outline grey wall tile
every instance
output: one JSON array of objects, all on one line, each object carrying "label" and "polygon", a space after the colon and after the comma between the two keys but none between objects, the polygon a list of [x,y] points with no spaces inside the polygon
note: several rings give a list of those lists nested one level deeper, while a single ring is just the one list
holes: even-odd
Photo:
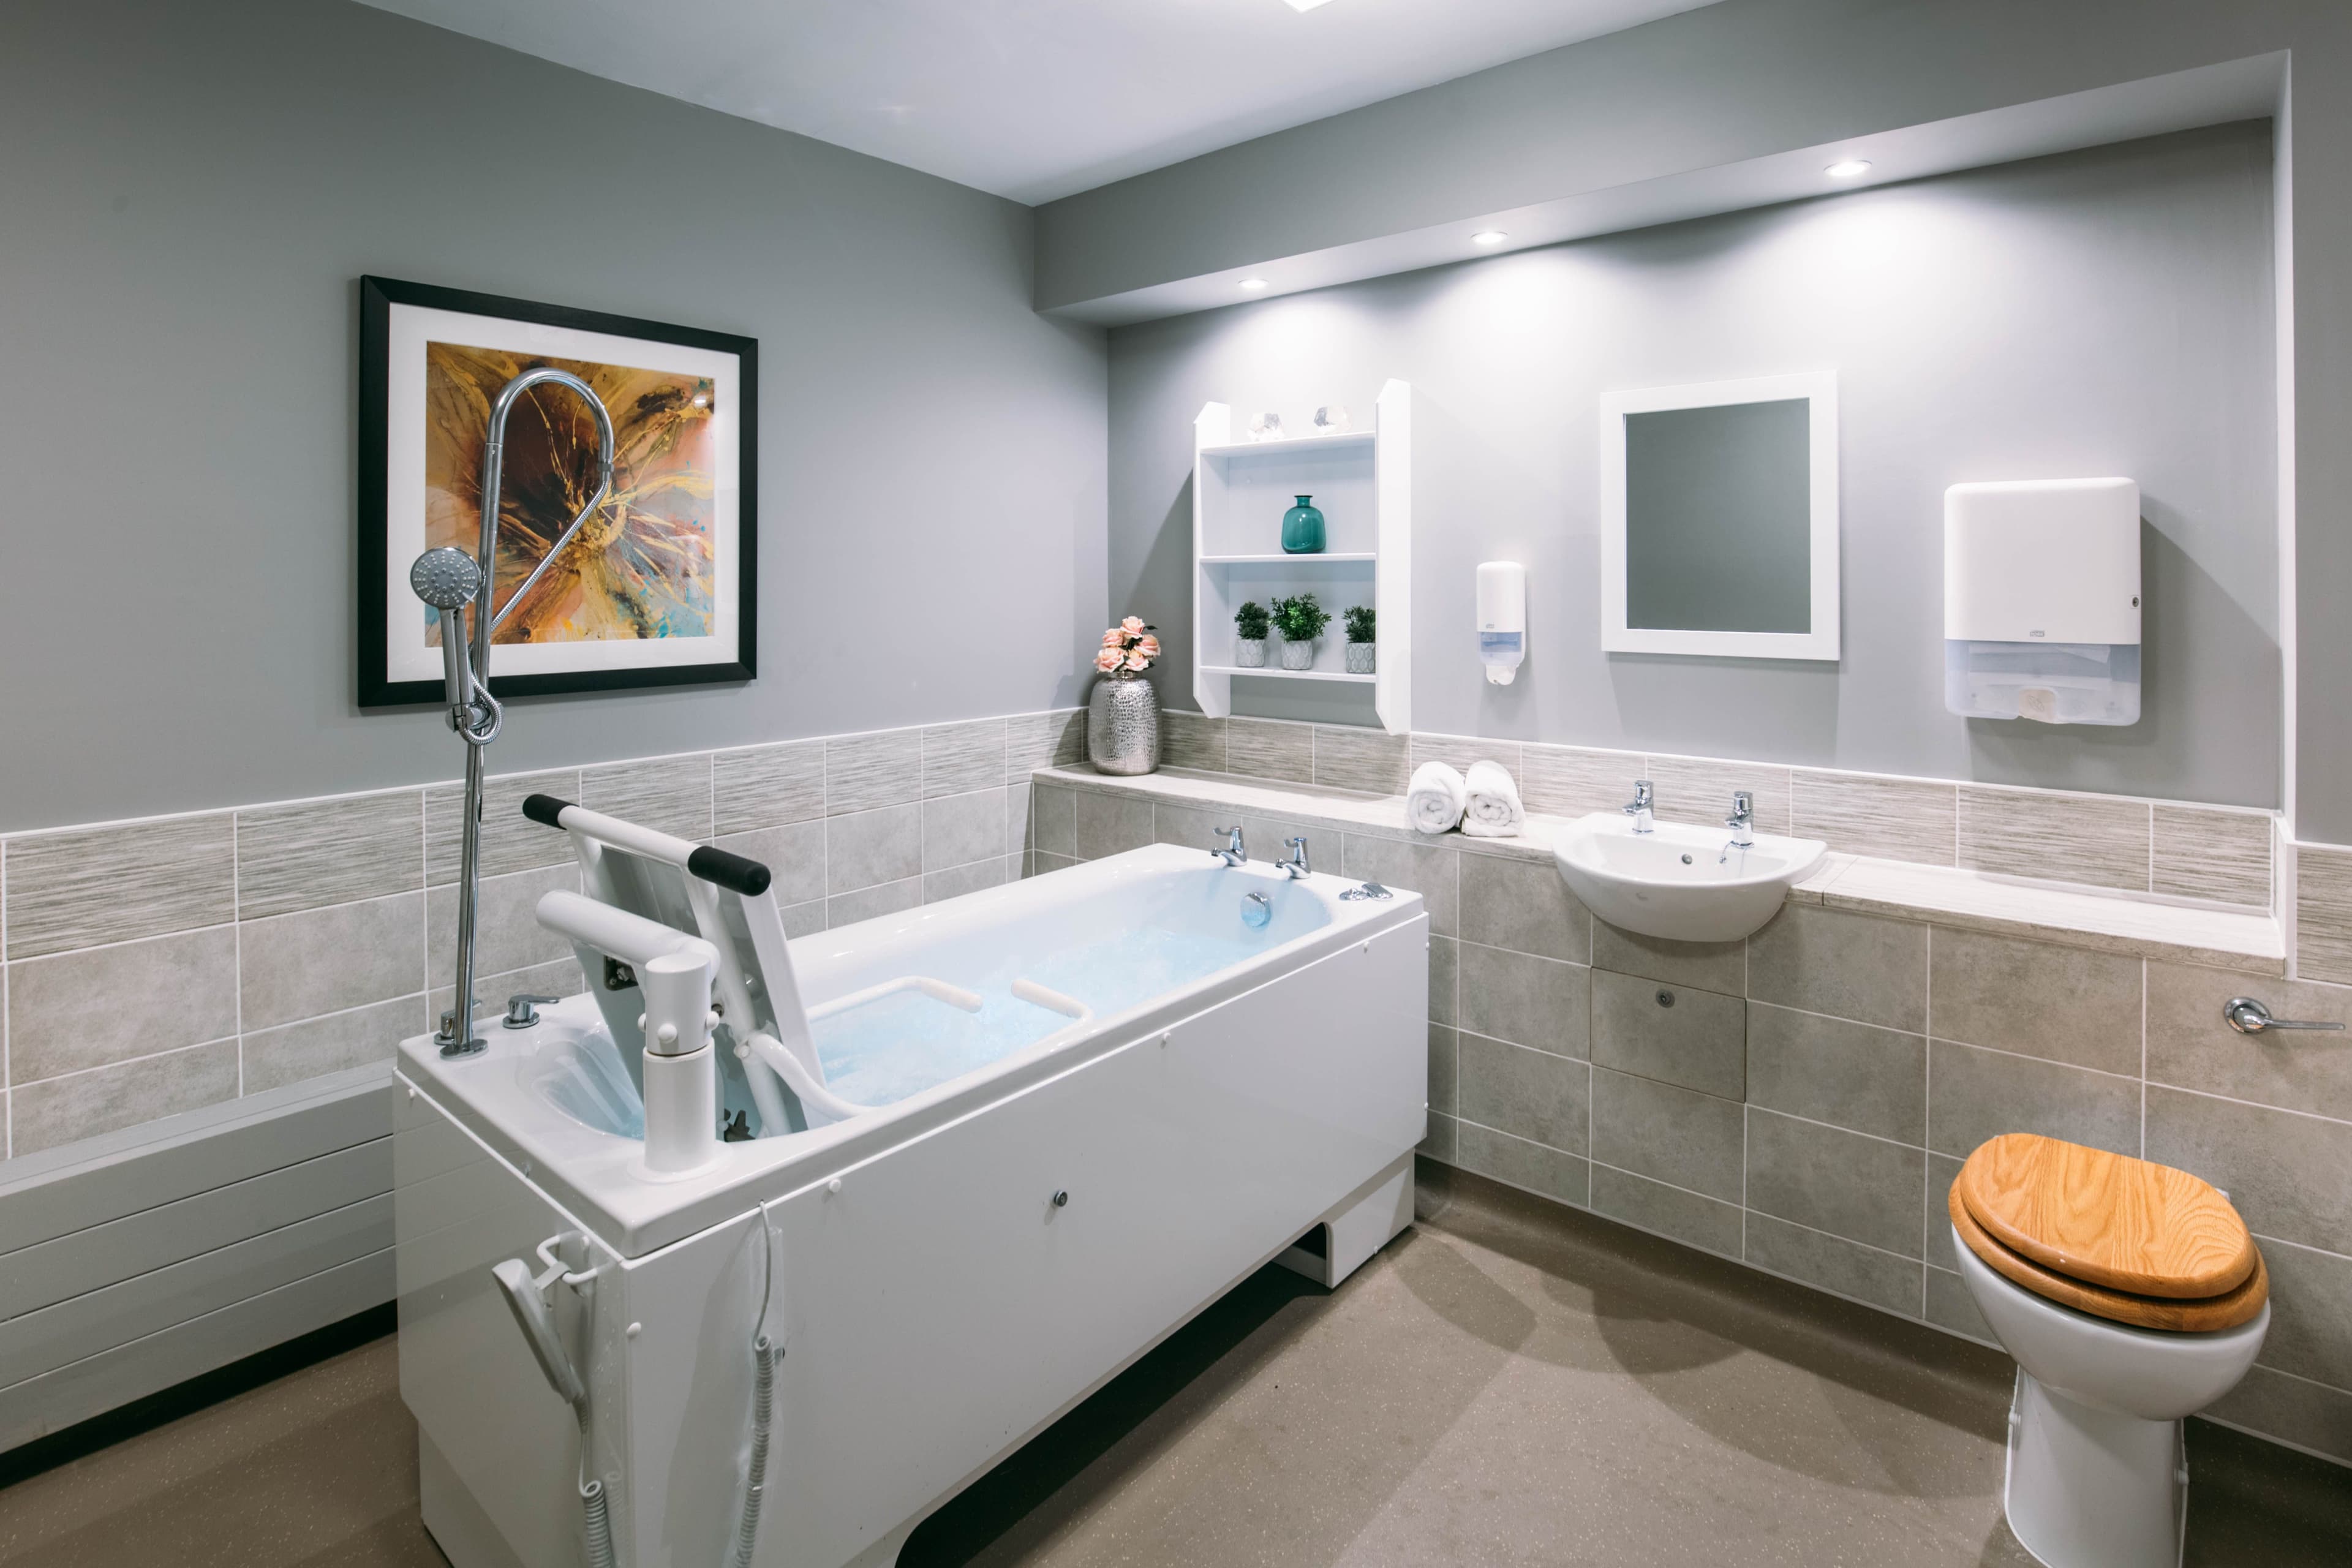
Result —
[{"label": "grey wall tile", "polygon": [[1926,1030],[1928,929],[1924,926],[1789,903],[1762,930],[1748,939],[1748,994],[1752,999],[1917,1033]]},{"label": "grey wall tile", "polygon": [[2272,1239],[2260,1245],[2269,1276],[2272,1318],[2260,1357],[2263,1364],[2342,1388],[2352,1388],[2352,1313],[2346,1309],[2352,1300],[2352,1258]]},{"label": "grey wall tile", "polygon": [[1504,1040],[1563,1056],[1583,1058],[1588,1055],[1588,971],[1585,967],[1464,942],[1457,950],[1455,1016],[1461,1027]]},{"label": "grey wall tile", "polygon": [[923,879],[923,901],[928,904],[1002,885],[1007,879],[1007,858],[1002,856],[926,874]]},{"label": "grey wall tile", "polygon": [[2156,893],[2268,909],[2271,904],[2273,819],[2267,816],[2158,804],[2153,808],[2151,888]]},{"label": "grey wall tile", "polygon": [[1570,819],[1595,812],[1616,812],[1633,796],[1635,781],[1647,775],[1647,758],[1640,753],[1528,743],[1520,748],[1520,769],[1515,775],[1527,811]]},{"label": "grey wall tile", "polygon": [[716,752],[712,760],[715,830],[720,837],[805,821],[824,816],[824,741],[814,740]]},{"label": "grey wall tile", "polygon": [[1429,1006],[1431,1021],[1450,1026],[1457,1022],[1456,984],[1459,949],[1454,940],[1433,935],[1430,940],[1429,961]]},{"label": "grey wall tile", "polygon": [[922,731],[924,798],[936,798],[1003,786],[1008,780],[1008,723],[1003,719],[929,727]]},{"label": "grey wall tile", "polygon": [[826,825],[827,892],[835,896],[919,876],[922,869],[923,805],[913,803],[829,818]]},{"label": "grey wall tile", "polygon": [[1482,738],[1416,732],[1408,737],[1408,773],[1429,761],[1442,761],[1465,775],[1471,764],[1479,760],[1494,761],[1506,769],[1521,786],[1523,803],[1530,812],[1538,809],[1526,798],[1526,781],[1521,775],[1523,749],[1519,742]]},{"label": "grey wall tile", "polygon": [[[1328,872],[1341,855],[1344,835],[1339,830],[1296,821],[1245,813],[1239,817],[1253,860],[1272,863],[1286,859],[1290,854],[1288,840],[1295,837],[1307,838],[1310,861],[1316,869]],[[1218,822],[1231,822],[1232,817],[1219,816]],[[1222,834],[1215,840],[1222,845]]]},{"label": "grey wall tile", "polygon": [[1593,1211],[1612,1219],[1736,1260],[1742,1256],[1743,1213],[1736,1204],[1724,1203],[1597,1163],[1591,1172]]},{"label": "grey wall tile", "polygon": [[1075,802],[1077,792],[1065,787],[1035,784],[1031,792],[1031,849],[1066,858],[1076,858]]},{"label": "grey wall tile", "polygon": [[1918,1318],[1922,1311],[1923,1264],[1750,1211],[1746,1225],[1746,1261],[1757,1267],[1906,1317]]},{"label": "grey wall tile", "polygon": [[2314,1045],[2331,1037],[2293,1033],[2240,1034],[2222,1021],[2222,1005],[2241,995],[2264,1000],[2277,1017],[2352,1024],[2352,991],[2328,985],[2150,961],[2147,966],[2147,1077],[2154,1082],[2352,1121],[2352,1049],[2341,1045]]},{"label": "grey wall tile", "polygon": [[1759,833],[1788,834],[1790,821],[1790,769],[1758,763],[1652,755],[1648,760],[1648,775],[1654,783],[1655,816],[1661,820],[1716,826],[1723,824],[1730,813],[1734,792],[1745,790],[1754,795],[1754,826]]},{"label": "grey wall tile", "polygon": [[1462,1120],[1575,1154],[1585,1154],[1590,1105],[1590,1069],[1585,1063],[1465,1033],[1456,1045],[1456,1100],[1453,1111]]},{"label": "grey wall tile", "polygon": [[242,1027],[251,1031],[418,993],[425,988],[425,893],[415,892],[241,922],[239,932],[239,984]]},{"label": "grey wall tile", "polygon": [[1931,1040],[1928,1098],[1929,1148],[1963,1160],[1986,1140],[2008,1132],[2033,1132],[2136,1156],[2140,1152],[2140,1085],[2137,1081],[2043,1060]]},{"label": "grey wall tile", "polygon": [[1021,855],[1028,848],[1032,821],[1031,785],[1024,782],[1009,785],[1006,791],[1007,854]]},{"label": "grey wall tile", "polygon": [[1392,889],[1412,890],[1422,895],[1433,934],[1450,937],[1458,933],[1457,852],[1452,846],[1346,834],[1337,868],[1346,877],[1361,881],[1375,881]]},{"label": "grey wall tile", "polygon": [[1226,729],[1227,769],[1233,773],[1304,783],[1313,778],[1313,729],[1310,725],[1236,717],[1228,720]]},{"label": "grey wall tile", "polygon": [[12,1153],[17,1157],[236,1098],[238,1081],[237,1043],[227,1038],[91,1071],[17,1087],[11,1091]]},{"label": "grey wall tile", "polygon": [[1932,1267],[1927,1269],[1925,1311],[1926,1320],[1934,1325],[1988,1344],[1998,1344],[1997,1339],[1967,1289],[1962,1277],[1956,1272]]},{"label": "grey wall tile", "polygon": [[1030,852],[1028,876],[1039,876],[1085,864],[1075,857],[1060,856],[1040,850]]},{"label": "grey wall tile", "polygon": [[1956,786],[1925,780],[1884,778],[1799,769],[1791,773],[1793,830],[1798,837],[1822,839],[1836,852],[1942,866],[1956,864]]},{"label": "grey wall tile", "polygon": [[1086,859],[1098,858],[1149,845],[1154,841],[1153,803],[1147,799],[1087,791],[1078,791],[1074,805],[1074,827],[1077,857]]},{"label": "grey wall tile", "polygon": [[1552,863],[1464,851],[1459,865],[1460,932],[1467,941],[1580,963],[1591,961],[1592,917],[1568,889]]},{"label": "grey wall tile", "polygon": [[1226,770],[1226,720],[1180,710],[1165,710],[1161,715],[1161,762],[1164,766],[1222,773]]},{"label": "grey wall tile", "polygon": [[[1204,852],[1225,846],[1226,836],[1217,830],[1220,826],[1239,825],[1241,815],[1213,808],[1199,808],[1163,802],[1154,802],[1154,842],[1177,845]],[[1275,851],[1271,844],[1251,840],[1247,846],[1255,858],[1270,858]]]},{"label": "grey wall tile", "polygon": [[2153,1086],[2147,1092],[2147,1159],[2190,1172],[2226,1192],[2252,1231],[2339,1254],[2352,1249],[2352,1128],[2349,1124]]},{"label": "grey wall tile", "polygon": [[772,874],[772,894],[780,907],[822,898],[825,893],[825,821],[821,817],[720,836],[716,847],[763,864]]},{"label": "grey wall tile", "polygon": [[1002,859],[1008,850],[1006,793],[1002,786],[971,794],[927,800],[922,806],[922,867],[927,872],[965,866],[982,859]]},{"label": "grey wall tile", "polygon": [[323,1075],[392,1059],[399,1041],[423,1031],[424,998],[418,994],[274,1028],[249,1032],[243,1038],[243,1093],[251,1094]]},{"label": "grey wall tile", "polygon": [[1743,1107],[1739,1103],[1596,1067],[1592,1073],[1591,1157],[1601,1163],[1736,1205],[1742,1201]]},{"label": "grey wall tile", "polygon": [[923,879],[918,877],[828,898],[826,916],[828,931],[863,921],[895,914],[919,907],[922,900]]},{"label": "grey wall tile", "polygon": [[923,731],[912,729],[829,738],[825,742],[825,798],[827,814],[840,816],[920,799],[922,789],[923,762]]},{"label": "grey wall tile", "polygon": [[1454,1123],[1455,1162],[1462,1169],[1564,1203],[1581,1205],[1589,1200],[1590,1169],[1586,1160],[1552,1148],[1465,1121]]},{"label": "grey wall tile", "polygon": [[1452,1116],[1457,1110],[1456,1094],[1458,1047],[1456,1030],[1433,1023],[1427,1026],[1428,1054],[1428,1103],[1430,1110]]},{"label": "grey wall tile", "polygon": [[708,842],[713,835],[713,757],[709,752],[583,768],[581,774],[582,805],[594,811],[696,842]]},{"label": "grey wall tile", "polygon": [[278,914],[421,889],[424,877],[422,791],[409,791],[240,811],[236,816],[237,904],[241,919]]},{"label": "grey wall tile", "polygon": [[236,1028],[236,940],[233,927],[216,927],[15,963],[9,966],[7,991],[9,1080],[15,1086],[235,1035]]},{"label": "grey wall tile", "polygon": [[[576,865],[565,864],[483,879],[480,885],[477,923],[477,973],[485,977],[557,962],[573,956],[570,942],[541,927],[536,919],[536,903],[549,890],[580,891],[580,876]],[[446,989],[455,985],[457,890],[454,886],[432,889],[426,896],[425,970],[429,984]],[[488,993],[477,990],[476,1000],[487,1004]]]},{"label": "grey wall tile", "polygon": [[2283,1373],[2258,1363],[2236,1386],[2201,1414],[2214,1420],[2226,1422],[2352,1465],[2352,1394]]},{"label": "grey wall tile", "polygon": [[1085,710],[1073,708],[1014,716],[1007,721],[1008,765],[1013,776],[1021,777],[1039,767],[1066,766],[1080,762],[1085,756]]},{"label": "grey wall tile", "polygon": [[2137,1074],[2141,1063],[2141,960],[1937,926],[1930,933],[1931,1028],[1937,1037],[2037,1056],[2116,1073]]},{"label": "grey wall tile", "polygon": [[1923,1037],[1754,1002],[1748,1008],[1747,1098],[1752,1104],[1905,1142],[1925,1144],[1927,1044]]},{"label": "grey wall tile", "polygon": [[1732,1100],[1746,1098],[1746,1001],[1690,986],[1672,986],[1595,968],[1591,973],[1591,1056],[1595,1064]]},{"label": "grey wall tile", "polygon": [[1692,985],[1730,995],[1743,995],[1746,991],[1746,944],[1743,941],[1717,943],[1686,942],[1639,934],[1612,926],[1595,916],[1592,924],[1592,961],[1596,967],[1678,985]]},{"label": "grey wall tile", "polygon": [[1921,1249],[1927,1156],[1922,1150],[1750,1107],[1748,1121],[1746,1200],[1748,1208],[1888,1251],[1916,1258]]},{"label": "grey wall tile", "polygon": [[1319,725],[1313,726],[1313,782],[1318,785],[1383,795],[1402,795],[1409,774],[1407,737],[1371,729],[1347,726]]},{"label": "grey wall tile", "polygon": [[825,901],[821,899],[782,907],[780,910],[780,917],[788,939],[794,939],[821,932],[825,930],[826,910]]},{"label": "grey wall tile", "polygon": [[1925,1258],[1932,1267],[1957,1271],[1957,1242],[1953,1238],[1948,1207],[1950,1188],[1963,1165],[1963,1160],[1932,1152],[1928,1156],[1927,1201],[1925,1207]]},{"label": "grey wall tile", "polygon": [[[478,1032],[503,1012],[508,996],[521,994],[562,997],[585,993],[589,984],[574,957],[568,956],[557,961],[478,977],[476,994],[479,1006]],[[419,1024],[408,1033],[437,1029],[440,1018],[451,1010],[454,993],[445,975],[443,983],[425,994]],[[401,999],[400,1006],[412,1005],[411,999]]]},{"label": "grey wall tile", "polygon": [[[542,794],[574,804],[583,804],[578,770],[556,770],[487,778],[483,796],[480,846],[481,875],[495,876],[573,862],[576,857],[568,834],[525,818],[520,806],[529,795]],[[428,885],[453,884],[460,872],[463,791],[459,785],[435,785],[425,791]]]},{"label": "grey wall tile", "polygon": [[9,840],[6,849],[6,956],[12,960],[224,923],[234,918],[233,815],[224,812],[126,826],[28,835]]},{"label": "grey wall tile", "polygon": [[[2295,890],[2295,973],[2304,979],[2352,984],[2352,852],[2301,847],[2296,849],[2297,873]],[[15,909],[15,858],[11,848],[11,908]],[[12,924],[10,938],[12,952],[17,940]]]},{"label": "grey wall tile", "polygon": [[2149,886],[2149,809],[2147,804],[2096,796],[2050,795],[1962,784],[1958,793],[1958,863],[1962,868],[2028,878],[2143,891]]},{"label": "grey wall tile", "polygon": [[1455,1120],[1450,1116],[1433,1111],[1427,1115],[1425,1135],[1417,1147],[1417,1152],[1450,1165],[1458,1163]]}]

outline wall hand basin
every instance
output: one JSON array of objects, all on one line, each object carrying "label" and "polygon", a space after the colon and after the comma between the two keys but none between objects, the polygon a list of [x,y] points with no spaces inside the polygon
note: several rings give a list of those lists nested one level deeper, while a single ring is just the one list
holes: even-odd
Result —
[{"label": "wall hand basin", "polygon": [[1572,892],[1601,921],[1635,933],[1688,942],[1725,942],[1743,939],[1766,924],[1779,910],[1790,888],[1816,870],[1828,852],[1825,842],[1759,834],[1750,847],[1730,847],[1728,830],[1659,822],[1650,833],[1636,834],[1630,820],[1619,814],[1596,813],[1572,822],[1555,847],[1556,867]]}]

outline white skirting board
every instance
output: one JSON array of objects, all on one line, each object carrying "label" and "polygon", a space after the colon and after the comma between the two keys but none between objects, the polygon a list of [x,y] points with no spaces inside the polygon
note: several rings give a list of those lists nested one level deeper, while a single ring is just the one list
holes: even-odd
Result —
[{"label": "white skirting board", "polygon": [[388,1064],[338,1074],[12,1162],[0,1169],[0,1451],[30,1441],[393,1299],[390,1134],[393,1089]]}]

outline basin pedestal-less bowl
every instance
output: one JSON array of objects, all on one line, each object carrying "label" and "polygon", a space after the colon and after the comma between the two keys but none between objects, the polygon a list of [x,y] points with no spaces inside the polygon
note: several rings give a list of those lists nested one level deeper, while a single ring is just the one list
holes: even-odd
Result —
[{"label": "basin pedestal-less bowl", "polygon": [[1610,924],[1639,934],[1686,942],[1730,942],[1749,936],[1773,918],[1792,886],[1815,871],[1828,852],[1824,842],[1759,834],[1746,847],[1731,847],[1729,830],[1660,822],[1649,833],[1635,833],[1631,820],[1616,814],[1596,813],[1574,821],[1555,847],[1555,863],[1570,889],[1595,915]]}]

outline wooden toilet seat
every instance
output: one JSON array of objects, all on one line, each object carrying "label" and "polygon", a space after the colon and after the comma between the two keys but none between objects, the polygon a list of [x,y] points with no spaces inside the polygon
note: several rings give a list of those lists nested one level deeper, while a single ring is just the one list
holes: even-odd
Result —
[{"label": "wooden toilet seat", "polygon": [[2257,1316],[2267,1298],[2267,1271],[2250,1234],[2226,1196],[2191,1174],[2165,1166],[2032,1134],[2007,1134],[1979,1146],[1953,1184],[1948,1205],[1955,1231],[1978,1258],[2019,1286],[2077,1310],[2134,1327],[2200,1333],[2234,1327]]}]

